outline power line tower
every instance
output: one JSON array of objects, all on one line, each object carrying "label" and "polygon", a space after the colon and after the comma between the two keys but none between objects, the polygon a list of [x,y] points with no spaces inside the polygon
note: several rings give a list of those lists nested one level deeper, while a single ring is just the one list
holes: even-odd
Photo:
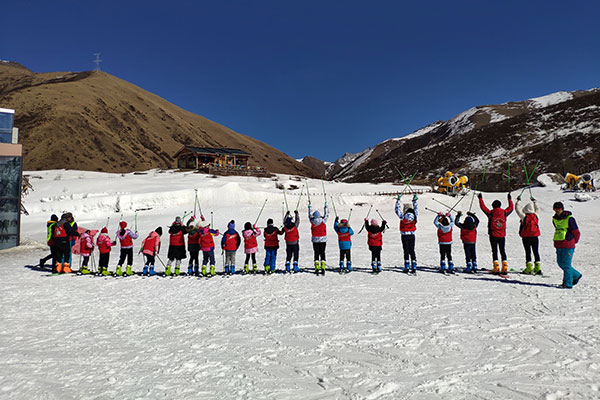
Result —
[{"label": "power line tower", "polygon": [[94,59],[95,67],[94,71],[100,71],[100,63],[103,61],[100,58],[100,53],[94,53],[94,54],[96,57],[95,61]]}]

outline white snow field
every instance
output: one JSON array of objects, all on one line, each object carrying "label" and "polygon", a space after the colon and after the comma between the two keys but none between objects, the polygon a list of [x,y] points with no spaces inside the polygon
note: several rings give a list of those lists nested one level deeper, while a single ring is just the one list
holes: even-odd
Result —
[{"label": "white snow field", "polygon": [[[283,193],[275,184],[285,184],[289,208],[295,209],[299,191],[289,187],[309,182],[313,204],[322,211],[322,182],[279,175],[276,180],[245,177],[218,177],[192,173],[148,171],[142,174],[110,174],[63,170],[31,173],[33,190],[24,203],[31,215],[22,217],[22,246],[0,252],[0,290],[3,305],[0,315],[0,399],[583,399],[600,398],[600,274],[598,263],[600,211],[598,195],[586,202],[573,201],[574,193],[561,193],[555,184],[531,189],[541,208],[541,253],[545,278],[510,273],[508,280],[489,274],[445,276],[434,271],[439,262],[433,213],[425,209],[445,210],[433,198],[452,206],[457,199],[430,193],[420,194],[417,239],[417,254],[421,268],[416,277],[401,273],[402,255],[394,197],[372,193],[401,191],[403,186],[325,182],[326,193],[333,196],[338,213],[345,218],[353,207],[351,222],[357,233],[371,203],[390,222],[391,228],[384,234],[383,273],[370,275],[365,232],[354,235],[352,255],[356,271],[342,275],[336,272],[338,255],[337,238],[333,230],[333,206],[328,226],[327,260],[330,269],[324,277],[311,274],[312,252],[305,191],[300,203],[301,273],[204,278],[188,277],[110,277],[53,275],[34,266],[47,252],[44,227],[50,214],[72,211],[80,226],[100,229],[110,216],[109,231],[114,236],[120,215],[133,227],[135,209],[152,208],[138,213],[139,238],[135,243],[136,254],[145,236],[157,226],[168,227],[176,216],[193,209],[195,187],[205,216],[214,211],[214,226],[223,230],[232,218],[240,231],[245,221],[254,221],[265,199],[269,199],[259,222],[262,227],[269,216],[280,224]],[[582,235],[573,262],[584,276],[573,290],[558,289],[563,274],[556,264],[552,240],[552,202],[562,200],[578,221]],[[524,254],[518,232],[518,218],[515,212],[508,219],[508,253],[510,265],[516,272],[524,267]],[[487,235],[487,220],[483,216],[478,235],[479,266],[490,268],[491,256]],[[455,227],[453,253],[457,267],[464,267],[462,245]],[[506,194],[483,194],[488,205],[498,197],[506,206]],[[284,243],[278,254],[278,269],[284,268]],[[143,258],[136,255],[133,269],[140,272]],[[118,247],[111,254],[112,272],[118,259]],[[468,211],[470,194],[457,207]],[[217,271],[223,271],[221,255],[217,249]],[[238,271],[243,265],[243,249],[237,255]],[[476,198],[472,208],[482,217]],[[166,242],[160,255],[165,259]],[[265,259],[261,249],[259,265]]]}]

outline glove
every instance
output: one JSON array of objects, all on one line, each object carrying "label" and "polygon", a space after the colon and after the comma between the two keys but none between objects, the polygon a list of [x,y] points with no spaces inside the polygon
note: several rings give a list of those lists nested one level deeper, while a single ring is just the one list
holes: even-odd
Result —
[{"label": "glove", "polygon": [[257,229],[257,228],[256,224],[254,224],[251,226],[255,229]]},{"label": "glove", "polygon": [[387,221],[383,220],[382,222],[382,226],[383,226],[387,225]]},{"label": "glove", "polygon": [[536,199],[532,196],[530,197],[531,201],[536,202]]},{"label": "glove", "polygon": [[507,199],[510,200],[512,198],[510,193],[507,194]]},{"label": "glove", "polygon": [[297,210],[294,211],[295,214],[299,214],[299,211]]},{"label": "glove", "polygon": [[450,217],[451,215],[448,211],[445,215],[446,217]]},{"label": "glove", "polygon": [[482,199],[483,198],[482,193],[479,193],[477,197],[480,199]]},{"label": "glove", "polygon": [[112,242],[111,243],[112,246],[116,246],[116,241],[114,241]]},{"label": "glove", "polygon": [[521,201],[521,195],[519,195],[518,197],[517,195],[517,199],[516,197],[517,201]]},{"label": "glove", "polygon": [[472,216],[476,215],[475,214],[471,212],[467,212],[467,215]]},{"label": "glove", "polygon": [[398,193],[397,198],[397,200],[400,200],[402,195],[403,194]]},{"label": "glove", "polygon": [[339,217],[337,216],[336,215],[335,222],[338,222],[339,221]]},{"label": "glove", "polygon": [[364,218],[364,222],[368,222],[368,219],[366,218]]},{"label": "glove", "polygon": [[442,212],[438,212],[437,216],[438,214],[438,217],[442,217],[444,214]]},{"label": "glove", "polygon": [[413,195],[412,201],[416,201],[418,200],[418,196],[416,193],[414,194]]}]

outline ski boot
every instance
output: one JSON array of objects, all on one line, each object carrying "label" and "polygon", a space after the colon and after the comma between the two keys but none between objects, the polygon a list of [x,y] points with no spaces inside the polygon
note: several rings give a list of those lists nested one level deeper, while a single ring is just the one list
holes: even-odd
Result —
[{"label": "ski boot", "polygon": [[199,272],[199,267],[196,263],[196,265],[194,265],[194,276],[198,276],[197,277],[200,275]]},{"label": "ski boot", "polygon": [[276,273],[276,265],[274,264],[272,265],[270,265],[269,269],[269,273]]},{"label": "ski boot", "polygon": [[503,261],[502,262],[502,267],[501,272],[504,276],[505,275],[508,273],[508,264],[506,260],[505,260]]},{"label": "ski boot", "polygon": [[416,274],[417,270],[417,261],[415,260],[413,260],[411,264],[411,273]]},{"label": "ski boot", "polygon": [[286,261],[285,266],[285,270],[288,274],[289,273],[291,272],[290,267],[290,262],[288,261]]},{"label": "ski boot", "polygon": [[342,273],[346,272],[345,270],[344,261],[340,261],[340,265],[339,263],[340,269],[340,273]]},{"label": "ski boot", "polygon": [[371,264],[372,269],[372,273],[376,273],[377,271],[376,264],[377,263],[373,261]]},{"label": "ski boot", "polygon": [[499,262],[496,260],[493,261],[493,266],[492,273],[494,274],[498,274],[500,273]]},{"label": "ski boot", "polygon": [[298,264],[298,262],[294,261],[293,265],[293,269],[294,273],[296,273],[300,271]]},{"label": "ski boot", "polygon": [[253,274],[257,274],[258,270],[257,264],[253,264],[253,271],[252,269]]},{"label": "ski boot", "polygon": [[269,265],[264,265],[265,274],[269,274],[270,272]]},{"label": "ski boot", "polygon": [[177,276],[181,275],[180,274],[180,266],[178,265],[177,264],[174,271],[174,275]]},{"label": "ski boot", "polygon": [[170,265],[167,265],[165,271],[165,276],[171,276],[172,274]]},{"label": "ski boot", "polygon": [[153,264],[151,267],[150,265],[149,274],[151,276],[157,275],[156,274],[156,273],[154,269],[154,268]]},{"label": "ski boot", "polygon": [[453,261],[449,261],[448,264],[448,273],[453,274],[455,274],[455,270]]},{"label": "ski boot", "polygon": [[477,263],[478,262],[474,261],[472,263],[472,268],[471,273],[472,273],[476,274],[478,271],[477,267]]},{"label": "ski boot", "polygon": [[409,261],[407,260],[405,260],[404,265],[403,272],[405,273],[409,273],[410,265]]},{"label": "ski boot", "polygon": [[83,274],[84,275],[90,274],[91,272],[88,268],[88,267],[84,265],[80,268],[79,273]]},{"label": "ski boot", "polygon": [[231,275],[235,275],[236,271],[235,273],[235,265],[231,265],[230,268],[230,273]]},{"label": "ski boot", "polygon": [[126,267],[126,272],[124,273],[128,276],[130,276],[134,274],[134,272],[132,270],[132,266],[130,265]]},{"label": "ski boot", "polygon": [[531,262],[527,262],[526,264],[526,268],[520,272],[523,274],[525,274],[529,275],[533,273],[533,264]]},{"label": "ski boot", "polygon": [[378,273],[382,271],[382,266],[380,261],[378,261],[377,264],[377,271]]},{"label": "ski boot", "polygon": [[229,270],[229,265],[225,265],[224,268],[224,274],[227,275],[229,274],[230,268]]},{"label": "ski boot", "polygon": [[202,265],[202,276],[206,277],[207,275],[207,269],[206,265]]},{"label": "ski boot", "polygon": [[115,271],[115,275],[117,276],[121,276],[123,275],[122,268],[120,265],[118,265]]},{"label": "ski boot", "polygon": [[540,262],[535,262],[535,264],[533,272],[534,275],[542,275],[541,265]]},{"label": "ski boot", "polygon": [[106,276],[110,275],[110,273],[108,269],[108,267],[104,266],[106,267],[101,268],[100,274],[104,276]]},{"label": "ski boot", "polygon": [[465,272],[467,273],[471,273],[472,271],[472,263],[467,261],[466,266]]},{"label": "ski boot", "polygon": [[352,271],[352,265],[351,261],[347,261],[346,264],[346,269],[348,273]]},{"label": "ski boot", "polygon": [[315,270],[315,274],[319,275],[320,266],[320,262],[317,260],[315,260],[314,264]]},{"label": "ski boot", "polygon": [[440,261],[440,268],[439,272],[444,273],[442,274],[446,274],[446,265],[445,261]]},{"label": "ski boot", "polygon": [[188,266],[188,270],[187,274],[191,276],[192,274],[193,276],[193,266],[191,265]]},{"label": "ski boot", "polygon": [[321,274],[324,275],[326,270],[326,261],[322,260],[324,261],[321,261]]},{"label": "ski boot", "polygon": [[215,270],[215,266],[213,265],[211,265],[210,268],[210,274],[211,276],[215,276],[216,274]]},{"label": "ski boot", "polygon": [[250,265],[246,264],[244,266],[244,274],[248,274],[249,272],[249,266]]},{"label": "ski boot", "polygon": [[73,272],[70,267],[70,264],[68,263],[64,263],[63,266],[62,272],[65,273],[71,273]]},{"label": "ski boot", "polygon": [[147,276],[148,274],[148,267],[146,264],[143,268],[142,274],[143,276]]}]

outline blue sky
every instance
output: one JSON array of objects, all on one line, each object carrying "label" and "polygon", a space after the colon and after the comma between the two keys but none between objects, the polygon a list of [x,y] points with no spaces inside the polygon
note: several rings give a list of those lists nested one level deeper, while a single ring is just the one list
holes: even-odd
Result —
[{"label": "blue sky", "polygon": [[311,155],[331,162],[346,152],[357,152],[389,138],[402,136],[438,120],[446,120],[473,106],[521,100],[563,90],[576,90],[600,87],[600,32],[597,19],[600,14],[600,1],[432,1],[410,2],[392,1],[211,1],[105,1],[93,3],[85,1],[23,1],[3,2],[0,59],[16,61],[37,72],[93,70],[93,53],[101,52],[101,69],[158,95],[183,108],[268,143],[295,158]]}]

